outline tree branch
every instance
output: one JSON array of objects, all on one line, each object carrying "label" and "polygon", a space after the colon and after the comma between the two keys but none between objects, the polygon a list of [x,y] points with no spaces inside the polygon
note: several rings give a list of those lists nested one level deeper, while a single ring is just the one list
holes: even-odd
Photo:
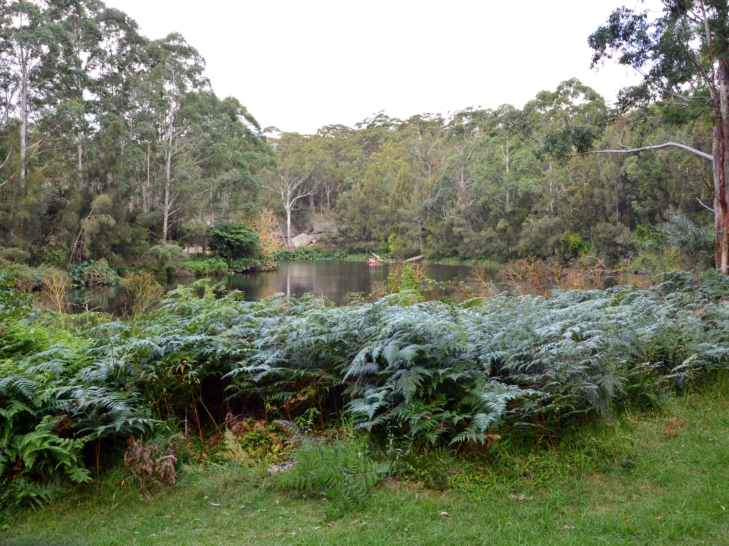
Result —
[{"label": "tree branch", "polygon": [[709,161],[713,162],[713,156],[691,147],[678,143],[668,142],[663,144],[631,149],[619,150],[597,150],[574,154],[570,154],[566,157],[575,157],[593,154],[614,153],[618,154],[629,153],[633,153],[650,150],[660,149],[668,147],[677,147],[693,153]]},{"label": "tree branch", "polygon": [[705,208],[713,213],[715,213],[715,210],[712,208],[703,203],[698,197],[694,198]]}]

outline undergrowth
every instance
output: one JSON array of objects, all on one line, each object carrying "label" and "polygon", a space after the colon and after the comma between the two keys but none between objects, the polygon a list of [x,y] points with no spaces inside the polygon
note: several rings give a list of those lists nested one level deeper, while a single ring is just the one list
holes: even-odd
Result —
[{"label": "undergrowth", "polygon": [[[235,291],[217,299],[209,288],[201,299],[192,288],[178,288],[153,310],[126,321],[95,313],[67,316],[32,308],[30,297],[16,294],[7,275],[0,284],[0,418],[2,423],[0,485],[4,491],[19,491],[2,500],[4,507],[49,500],[52,495],[19,488],[24,482],[46,487],[98,477],[112,454],[122,452],[129,436],[152,441],[161,431],[182,433],[198,460],[213,457],[232,421],[249,423],[236,441],[249,456],[277,461],[292,454],[286,447],[290,434],[276,428],[275,420],[285,419],[315,434],[330,437],[346,418],[375,445],[393,447],[393,457],[370,462],[391,464],[394,471],[415,480],[423,479],[407,447],[428,445],[480,457],[495,442],[528,445],[533,451],[548,450],[597,418],[612,422],[627,408],[655,407],[669,393],[691,389],[727,366],[729,346],[727,341],[729,280],[709,272],[699,279],[683,274],[666,275],[664,282],[651,289],[621,286],[602,291],[554,291],[549,298],[511,295],[491,289],[488,296],[459,303],[415,302],[397,292],[374,302],[335,308],[310,296],[299,299],[279,297],[248,303]],[[302,455],[373,477],[383,475],[335,442],[315,445]],[[341,497],[364,489],[348,473],[298,476],[316,490]],[[20,447],[33,444],[36,455],[26,455]],[[442,487],[448,477],[433,479],[433,488]],[[227,439],[229,456],[237,451]]]}]

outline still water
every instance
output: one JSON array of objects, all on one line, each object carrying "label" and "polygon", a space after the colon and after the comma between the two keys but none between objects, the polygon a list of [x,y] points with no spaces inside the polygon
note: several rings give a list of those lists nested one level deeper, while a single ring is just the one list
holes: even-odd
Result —
[{"label": "still water", "polygon": [[[365,297],[372,292],[377,281],[385,281],[389,273],[396,265],[392,264],[385,264],[370,266],[363,262],[335,261],[297,261],[281,263],[277,271],[229,275],[211,278],[210,282],[216,284],[223,283],[229,290],[238,290],[244,292],[246,300],[257,301],[278,293],[300,296],[309,292],[325,298],[338,305],[345,303],[349,294],[362,293]],[[100,289],[80,291],[73,296],[77,312],[87,307],[92,310],[114,313],[121,309],[121,290],[118,286]],[[471,273],[471,266],[460,266],[428,264],[426,268],[426,275],[437,282],[465,281]],[[187,285],[199,280],[194,278],[173,278],[167,280],[163,285],[166,291],[176,288],[179,284]]]}]

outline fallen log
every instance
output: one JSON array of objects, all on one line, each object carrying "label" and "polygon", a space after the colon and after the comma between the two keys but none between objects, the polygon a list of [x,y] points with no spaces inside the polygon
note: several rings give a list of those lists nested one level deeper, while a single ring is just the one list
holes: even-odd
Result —
[{"label": "fallen log", "polygon": [[424,256],[422,255],[418,255],[420,256],[416,256],[404,261],[403,263],[415,263],[420,261],[423,260]]}]

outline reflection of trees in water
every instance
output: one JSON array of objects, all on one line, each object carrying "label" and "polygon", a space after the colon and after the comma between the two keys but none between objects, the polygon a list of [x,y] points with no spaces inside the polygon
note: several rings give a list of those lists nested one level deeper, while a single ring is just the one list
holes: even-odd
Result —
[{"label": "reflection of trees in water", "polygon": [[272,272],[238,275],[230,277],[230,288],[246,291],[246,299],[259,300],[277,293],[300,296],[307,293],[314,293],[337,303],[344,302],[348,293],[357,292],[370,293],[372,280],[384,280],[387,276],[387,267],[373,268],[358,262],[292,262],[282,264],[279,270]]},{"label": "reflection of trees in water", "polygon": [[[247,300],[260,300],[278,293],[300,296],[307,293],[313,293],[324,297],[337,304],[344,304],[349,293],[362,293],[366,296],[370,294],[374,282],[386,280],[393,264],[384,264],[373,267],[361,262],[293,262],[283,263],[277,271],[234,275],[209,279],[213,285],[223,282],[229,289],[243,291]],[[86,303],[92,309],[118,314],[122,304],[120,287],[108,287],[97,289],[78,291],[73,294],[74,312],[83,311]],[[426,272],[429,277],[440,282],[451,281],[455,279],[464,280],[470,275],[470,267],[460,266],[429,265]],[[192,278],[173,278],[164,283],[165,291],[174,290],[179,284],[188,285],[199,279]]]},{"label": "reflection of trees in water", "polygon": [[108,286],[81,290],[75,290],[69,294],[72,312],[78,313],[84,311],[88,308],[91,311],[98,311],[116,314],[120,310],[122,305],[121,296],[121,286]]}]

